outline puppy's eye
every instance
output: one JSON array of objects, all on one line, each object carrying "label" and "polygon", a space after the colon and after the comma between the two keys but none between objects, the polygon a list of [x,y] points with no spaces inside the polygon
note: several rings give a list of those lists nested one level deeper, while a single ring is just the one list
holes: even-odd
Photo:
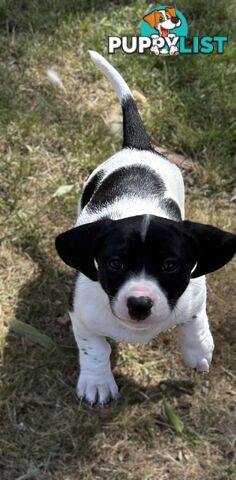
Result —
[{"label": "puppy's eye", "polygon": [[163,272],[170,272],[175,271],[178,267],[178,263],[174,261],[170,260],[165,261],[162,265],[161,268]]},{"label": "puppy's eye", "polygon": [[115,257],[111,259],[110,259],[108,263],[108,264],[110,268],[110,269],[115,270],[117,271],[122,269],[123,268],[123,264],[120,258],[116,257]]}]

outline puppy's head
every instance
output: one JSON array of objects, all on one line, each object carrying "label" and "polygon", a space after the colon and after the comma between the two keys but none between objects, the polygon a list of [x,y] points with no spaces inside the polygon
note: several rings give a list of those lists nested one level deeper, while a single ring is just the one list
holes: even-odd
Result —
[{"label": "puppy's head", "polygon": [[175,8],[167,8],[163,10],[155,10],[143,17],[144,20],[153,28],[159,31],[162,36],[166,36],[167,35],[169,30],[173,29],[180,26],[181,25],[181,21],[177,16]]},{"label": "puppy's head", "polygon": [[107,293],[112,311],[118,320],[130,328],[144,329],[156,323],[164,321],[175,307],[178,300],[188,286],[191,277],[198,277],[218,269],[232,258],[236,250],[236,236],[211,226],[188,221],[178,222],[151,215],[143,215],[116,220],[105,219],[74,228],[58,236],[56,240],[56,247],[59,255],[65,263],[80,271],[93,281],[99,281],[103,289]]}]

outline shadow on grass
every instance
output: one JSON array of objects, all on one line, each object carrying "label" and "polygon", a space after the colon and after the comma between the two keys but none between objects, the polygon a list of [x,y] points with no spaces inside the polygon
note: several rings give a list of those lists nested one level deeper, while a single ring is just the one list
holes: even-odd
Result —
[{"label": "shadow on grass", "polygon": [[[41,332],[50,336],[56,344],[55,348],[47,349],[18,337],[11,333],[7,336],[4,354],[4,386],[1,392],[2,409],[4,423],[1,432],[1,441],[6,446],[4,458],[0,463],[3,480],[16,478],[26,474],[29,468],[39,469],[37,479],[60,479],[69,474],[76,479],[81,471],[82,465],[92,461],[92,452],[98,449],[99,438],[112,428],[112,423],[120,424],[122,429],[128,428],[130,407],[137,405],[158,404],[163,397],[163,389],[161,384],[154,387],[142,387],[127,376],[119,375],[117,379],[121,394],[120,400],[102,408],[98,406],[92,408],[84,403],[80,404],[76,398],[75,387],[78,373],[77,352],[71,329],[70,323],[63,325],[57,322],[58,317],[63,317],[68,309],[68,296],[74,282],[74,275],[60,271],[51,263],[37,245],[37,239],[33,237],[26,239],[18,246],[38,264],[38,275],[33,280],[28,282],[20,289],[16,309],[15,317],[36,327]],[[171,397],[193,394],[193,386],[191,382],[178,381],[165,383],[165,395]],[[141,444],[149,442],[149,430],[148,423],[156,422],[157,428],[160,421],[160,413],[155,417],[150,411],[150,420],[133,418],[139,436]],[[114,344],[112,359],[113,367],[116,363],[117,348]]]}]

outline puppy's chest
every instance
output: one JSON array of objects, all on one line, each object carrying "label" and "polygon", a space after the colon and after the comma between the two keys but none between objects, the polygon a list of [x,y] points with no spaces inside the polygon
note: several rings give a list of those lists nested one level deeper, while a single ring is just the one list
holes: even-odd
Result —
[{"label": "puppy's chest", "polygon": [[139,332],[128,328],[117,323],[117,319],[114,318],[112,314],[107,316],[100,319],[100,321],[96,316],[96,324],[94,321],[90,322],[91,317],[87,316],[86,325],[89,329],[93,329],[93,334],[104,336],[119,342],[123,342],[133,344],[146,344],[160,333],[160,326],[155,325],[151,328]]},{"label": "puppy's chest", "polygon": [[[175,325],[180,320],[177,312],[169,317],[150,326],[146,329],[138,330],[137,328],[131,329],[121,323],[113,314],[110,307],[108,297],[97,282],[92,282],[81,274],[77,281],[74,300],[74,322],[79,335],[85,337],[88,333],[101,336],[108,337],[117,341],[134,344],[145,344],[157,336],[162,332]],[[185,320],[185,315],[181,314],[181,321]]]}]

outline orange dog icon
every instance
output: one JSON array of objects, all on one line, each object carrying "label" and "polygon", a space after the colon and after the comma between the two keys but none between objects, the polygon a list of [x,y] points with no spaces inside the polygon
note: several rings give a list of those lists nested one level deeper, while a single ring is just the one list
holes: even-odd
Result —
[{"label": "orange dog icon", "polygon": [[[181,21],[176,13],[176,8],[167,8],[160,10],[155,10],[148,14],[143,17],[143,20],[147,22],[151,27],[158,31],[160,37],[166,38],[167,37],[174,37],[176,34],[170,34],[169,31],[181,25]],[[173,55],[178,52],[178,48],[176,46],[170,48],[169,54]],[[155,54],[159,54],[159,51],[156,47],[156,50],[153,50]],[[167,52],[161,52],[166,54]]]}]

